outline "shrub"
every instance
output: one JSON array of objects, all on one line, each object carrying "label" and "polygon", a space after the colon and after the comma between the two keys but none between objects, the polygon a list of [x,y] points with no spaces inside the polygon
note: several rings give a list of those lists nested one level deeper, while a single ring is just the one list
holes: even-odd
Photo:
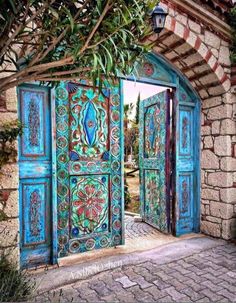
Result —
[{"label": "shrub", "polygon": [[32,294],[35,288],[35,282],[30,279],[25,271],[18,269],[16,264],[10,262],[5,255],[1,255],[0,260],[0,302],[15,302],[24,301],[28,299]]}]

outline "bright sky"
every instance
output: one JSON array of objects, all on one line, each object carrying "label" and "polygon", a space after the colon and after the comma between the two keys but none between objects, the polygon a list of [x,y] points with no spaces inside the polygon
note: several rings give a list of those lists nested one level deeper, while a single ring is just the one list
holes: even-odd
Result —
[{"label": "bright sky", "polygon": [[167,89],[168,88],[164,87],[153,85],[142,83],[137,82],[133,81],[123,80],[123,92],[124,104],[128,104],[133,103],[134,105],[134,109],[131,116],[130,115],[130,119],[133,119],[135,117],[136,105],[135,105],[137,101],[139,93],[140,93],[141,100],[145,99]]}]

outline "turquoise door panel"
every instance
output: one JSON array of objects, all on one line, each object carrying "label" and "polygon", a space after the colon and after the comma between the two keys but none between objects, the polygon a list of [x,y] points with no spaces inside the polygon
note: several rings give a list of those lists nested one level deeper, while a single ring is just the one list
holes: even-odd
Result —
[{"label": "turquoise door panel", "polygon": [[169,139],[169,91],[164,91],[140,102],[140,141],[139,151],[140,181],[140,193],[142,216],[143,220],[164,232],[168,232],[170,225],[170,215],[168,174],[167,167],[168,169]]},{"label": "turquoise door panel", "polygon": [[178,111],[176,111],[177,119],[176,138],[176,203],[175,207],[176,211],[175,215],[176,217],[176,224],[175,229],[176,235],[180,235],[193,232],[199,232],[199,190],[200,186],[199,181],[199,147],[200,143],[199,138],[199,132],[200,128],[199,123],[199,110],[198,103],[190,93],[185,90],[181,85],[180,87]]},{"label": "turquoise door panel", "polygon": [[70,254],[79,253],[101,248],[114,246],[122,244],[122,200],[122,179],[121,168],[122,152],[121,147],[122,141],[120,92],[118,86],[104,89],[100,92],[90,86],[69,82],[60,84],[56,91],[56,124],[57,132],[56,136],[57,148],[57,190],[58,212],[58,256],[62,257]]},{"label": "turquoise door panel", "polygon": [[19,139],[19,166],[20,182],[19,186],[20,198],[20,250],[21,266],[25,268],[35,266],[41,264],[49,263],[51,259],[51,166],[51,131],[50,118],[49,89],[37,86],[26,85],[18,87],[18,92],[20,119],[23,125],[23,134]]}]

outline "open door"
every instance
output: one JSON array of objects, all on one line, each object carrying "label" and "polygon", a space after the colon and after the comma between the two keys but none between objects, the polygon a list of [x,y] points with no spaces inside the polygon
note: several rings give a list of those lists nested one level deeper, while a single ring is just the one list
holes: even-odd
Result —
[{"label": "open door", "polygon": [[56,114],[57,132],[56,136],[57,146],[57,190],[58,212],[58,238],[59,258],[74,253],[78,253],[111,246],[122,244],[122,229],[123,225],[122,210],[122,181],[121,166],[122,153],[121,144],[122,138],[120,94],[118,86],[99,90],[89,86],[76,83],[69,82],[60,84],[56,91]]},{"label": "open door", "polygon": [[51,148],[51,128],[50,117],[51,113],[50,106],[50,90],[45,87],[33,85],[23,85],[18,87],[19,113],[19,118],[23,126],[23,134],[19,138],[19,175],[20,179],[19,186],[20,200],[19,198],[20,216],[20,253],[21,267],[23,268],[36,266],[42,264],[47,264],[51,262],[52,247],[51,226],[51,200],[51,186],[52,171]]},{"label": "open door", "polygon": [[143,220],[147,223],[155,227],[159,230],[166,233],[170,231],[170,210],[169,187],[169,176],[170,170],[169,165],[170,127],[169,129],[170,119],[170,91],[166,90],[148,98],[140,102],[140,119],[139,117],[140,125],[139,161],[140,171],[140,191],[141,213]]}]

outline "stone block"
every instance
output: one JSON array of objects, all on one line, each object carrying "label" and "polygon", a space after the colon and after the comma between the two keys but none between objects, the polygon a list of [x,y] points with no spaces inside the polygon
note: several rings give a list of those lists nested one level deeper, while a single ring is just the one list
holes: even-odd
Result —
[{"label": "stone block", "polygon": [[206,216],[206,220],[214,223],[219,223],[219,225],[222,221],[222,219],[221,218],[217,218],[212,216]]},{"label": "stone block", "polygon": [[220,197],[221,201],[229,203],[233,203],[236,204],[236,188],[228,188],[224,189],[220,189]]},{"label": "stone block", "polygon": [[209,97],[207,90],[203,89],[198,92],[200,96],[202,99],[207,99],[205,98]]},{"label": "stone block", "polygon": [[211,133],[211,127],[209,126],[202,126],[201,129],[201,133],[203,136],[206,135],[210,135]]},{"label": "stone block", "polygon": [[201,32],[201,26],[197,23],[193,21],[190,19],[189,18],[188,23],[190,30],[196,32],[198,34],[202,33]]},{"label": "stone block", "polygon": [[208,51],[208,47],[202,42],[201,44],[200,42],[200,48],[199,46],[198,52],[204,59]]},{"label": "stone block", "polygon": [[188,22],[187,16],[182,14],[177,14],[176,17],[177,22],[178,21],[185,26],[187,25],[187,20]]},{"label": "stone block", "polygon": [[214,121],[212,124],[212,134],[215,135],[219,134],[220,132],[220,121]]},{"label": "stone block", "polygon": [[236,134],[236,122],[230,119],[225,119],[221,121],[221,127],[220,132],[222,135],[229,134],[229,135],[232,134],[232,135]]},{"label": "stone block", "polygon": [[14,88],[8,89],[6,92],[6,106],[7,110],[11,111],[15,111],[16,113],[17,109],[17,91],[15,86]]},{"label": "stone block", "polygon": [[7,258],[11,264],[16,264],[17,267],[20,268],[20,254],[19,245],[15,245],[10,247],[2,249],[1,248],[0,246],[0,254],[2,253],[6,255],[7,257]]},{"label": "stone block", "polygon": [[223,46],[221,46],[219,50],[219,56],[218,61],[223,64],[229,66],[231,65],[230,56],[230,54],[229,47]]},{"label": "stone block", "polygon": [[205,215],[205,205],[203,204],[201,204],[201,215]]},{"label": "stone block", "polygon": [[19,220],[17,219],[10,219],[12,220],[1,221],[0,224],[0,247],[4,247],[13,246],[18,244],[19,234]]},{"label": "stone block", "polygon": [[224,219],[228,219],[232,218],[234,210],[232,204],[221,203],[219,202],[211,201],[210,204],[210,212],[211,216]]},{"label": "stone block", "polygon": [[227,220],[223,220],[222,223],[222,238],[226,240],[233,239],[235,239],[236,237],[236,218],[234,218]]},{"label": "stone block", "polygon": [[225,93],[223,97],[223,102],[226,104],[231,104],[236,103],[236,95],[231,93]]},{"label": "stone block", "polygon": [[218,49],[220,48],[221,41],[219,37],[215,34],[207,30],[205,32],[205,43],[210,46],[215,48]]},{"label": "stone block", "polygon": [[202,199],[214,200],[215,201],[220,201],[220,195],[219,190],[218,190],[207,188],[203,189],[202,188],[201,195]]},{"label": "stone block", "polygon": [[205,234],[210,235],[214,237],[220,237],[221,235],[221,229],[220,227],[221,225],[217,223],[213,223],[208,221],[202,221],[201,224],[201,232]]},{"label": "stone block", "polygon": [[11,112],[7,112],[1,113],[0,111],[0,125],[3,125],[4,123],[8,123],[18,119],[18,117],[17,113]]},{"label": "stone block", "polygon": [[[214,86],[209,88],[208,91],[210,96],[216,96],[221,95],[225,92],[226,88],[225,90],[225,83],[228,81],[225,81],[223,85]],[[228,88],[228,83],[227,86]],[[213,56],[212,58],[214,58]],[[230,81],[229,82],[230,84]]]},{"label": "stone block", "polygon": [[211,51],[216,58],[220,57],[219,56],[219,51],[217,49],[213,48],[212,47]]},{"label": "stone block", "polygon": [[231,143],[231,137],[229,136],[220,136],[215,138],[214,147],[215,154],[221,156],[230,156],[232,152]]},{"label": "stone block", "polygon": [[8,198],[5,203],[4,212],[5,213],[7,217],[17,217],[19,216],[18,199],[19,198],[18,191],[16,190],[12,191],[11,191]]},{"label": "stone block", "polygon": [[0,179],[0,189],[17,189],[19,184],[18,165],[14,163],[15,164],[8,164],[3,166],[1,170]]},{"label": "stone block", "polygon": [[233,178],[232,173],[224,172],[216,172],[212,173],[209,173],[208,176],[208,181],[207,179],[208,185],[222,187],[232,187],[233,185]]},{"label": "stone block", "polygon": [[219,159],[212,151],[208,150],[204,150],[202,153],[201,162],[201,167],[205,169],[219,169]]},{"label": "stone block", "polygon": [[206,136],[204,139],[204,148],[212,148],[214,143],[213,140],[214,139],[210,136]]},{"label": "stone block", "polygon": [[205,109],[218,106],[219,105],[222,103],[222,99],[221,96],[217,96],[217,97],[210,98],[203,101],[202,104],[202,108]]},{"label": "stone block", "polygon": [[194,47],[197,39],[197,35],[194,33],[190,31],[189,35],[187,39],[187,43],[193,47]]},{"label": "stone block", "polygon": [[203,85],[207,85],[207,84],[216,82],[218,80],[215,74],[213,73],[208,75],[207,75],[200,78],[199,80]]},{"label": "stone block", "polygon": [[[205,207],[205,211],[206,215],[210,215],[210,205],[206,205]],[[210,202],[209,201],[209,203],[210,203]]]},{"label": "stone block", "polygon": [[[201,113],[201,125],[204,125],[205,117],[204,113]],[[235,139],[236,141],[236,137],[235,135]]]},{"label": "stone block", "polygon": [[229,157],[226,157],[222,158],[220,162],[220,166],[223,171],[234,171],[235,173],[236,169],[236,158]]},{"label": "stone block", "polygon": [[228,104],[223,104],[225,105],[220,105],[220,106],[209,109],[209,111],[207,117],[208,120],[217,120],[227,118],[231,118],[232,116],[232,105]]}]

